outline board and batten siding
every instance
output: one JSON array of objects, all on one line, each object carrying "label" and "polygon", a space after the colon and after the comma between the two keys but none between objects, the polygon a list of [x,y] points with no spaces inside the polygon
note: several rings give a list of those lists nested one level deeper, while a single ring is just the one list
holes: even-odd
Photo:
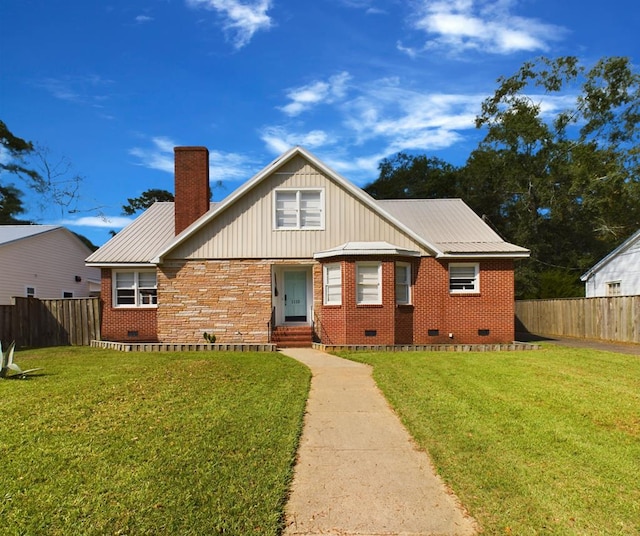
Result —
[{"label": "board and batten siding", "polygon": [[[174,259],[277,258],[311,258],[315,252],[323,251],[347,242],[362,241],[383,241],[428,255],[427,251],[403,231],[384,219],[337,183],[300,157],[296,158],[277,169],[192,237],[173,250],[167,257]],[[274,191],[280,188],[322,188],[324,192],[324,230],[274,230]]]},{"label": "board and batten siding", "polygon": [[[8,243],[0,246],[0,304],[11,305],[12,297],[26,297],[26,287],[34,287],[36,291],[35,297],[42,299],[55,299],[62,298],[65,291],[72,292],[74,298],[90,296],[89,279],[100,281],[100,269],[85,266],[84,260],[91,251],[66,229],[61,228]],[[80,276],[81,281],[76,281],[74,276]]]}]

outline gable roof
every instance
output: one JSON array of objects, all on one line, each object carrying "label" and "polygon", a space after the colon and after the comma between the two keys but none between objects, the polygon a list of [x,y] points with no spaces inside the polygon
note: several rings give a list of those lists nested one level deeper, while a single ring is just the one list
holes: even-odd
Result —
[{"label": "gable roof", "polygon": [[62,229],[64,227],[57,225],[0,225],[0,246],[5,245],[20,240],[48,232],[58,229]]},{"label": "gable roof", "polygon": [[196,233],[282,166],[297,156],[301,156],[382,218],[402,231],[437,257],[502,256],[511,258],[528,257],[529,250],[505,242],[460,199],[395,200],[378,201],[346,179],[301,147],[294,147],[273,161],[221,202],[212,204],[210,210],[177,235],[173,237],[173,202],[156,203],[138,218],[87,259],[87,263],[95,265],[159,264],[165,256]]},{"label": "gable roof", "polygon": [[638,230],[620,245],[599,261],[580,277],[581,281],[585,282],[594,274],[619,255],[634,246],[638,242],[640,241],[640,230]]}]

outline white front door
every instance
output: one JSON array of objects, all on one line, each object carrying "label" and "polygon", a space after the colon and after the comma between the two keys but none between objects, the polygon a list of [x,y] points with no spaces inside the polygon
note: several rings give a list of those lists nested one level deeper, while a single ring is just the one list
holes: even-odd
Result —
[{"label": "white front door", "polygon": [[298,270],[294,271],[290,271],[284,270],[284,318],[285,322],[307,322],[307,272]]}]

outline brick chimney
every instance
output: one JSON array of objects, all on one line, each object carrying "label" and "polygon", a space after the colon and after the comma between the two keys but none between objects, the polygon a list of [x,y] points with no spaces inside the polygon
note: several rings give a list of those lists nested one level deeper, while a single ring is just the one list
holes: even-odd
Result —
[{"label": "brick chimney", "polygon": [[209,161],[209,150],[205,147],[174,147],[175,161],[175,200],[174,204],[175,216],[175,234],[177,235],[210,209]]}]

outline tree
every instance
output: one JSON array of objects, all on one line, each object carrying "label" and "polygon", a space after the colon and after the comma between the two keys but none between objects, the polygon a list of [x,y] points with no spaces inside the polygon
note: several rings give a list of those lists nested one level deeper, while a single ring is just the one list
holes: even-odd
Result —
[{"label": "tree", "polygon": [[25,210],[21,198],[22,192],[13,186],[4,186],[0,185],[0,225],[19,224],[28,224],[30,222],[16,218],[17,215],[24,213]]},{"label": "tree", "polygon": [[[51,158],[49,150],[42,146],[38,146],[15,135],[10,131],[4,122],[0,120],[0,143],[3,149],[9,157],[8,162],[0,162],[0,178],[7,174],[13,175],[21,179],[33,193],[38,194],[39,208],[43,212],[53,206],[59,208],[62,213],[76,211],[76,204],[79,198],[79,191],[83,178],[79,175],[72,173],[72,166],[69,160],[64,157],[56,160]],[[7,210],[10,206],[15,210],[16,193],[19,198],[23,194],[13,186],[0,184],[4,188],[14,189],[3,193],[3,197],[9,196],[10,203],[3,203],[0,210]],[[12,215],[4,215],[4,219],[10,219]],[[20,200],[20,212],[24,211]]]},{"label": "tree", "polygon": [[[531,261],[518,264],[518,295],[529,297],[541,297],[541,276],[548,270],[570,270],[576,278],[586,269],[640,226],[639,140],[640,110],[640,78],[627,58],[604,58],[589,70],[574,57],[562,57],[554,60],[545,58],[526,63],[511,77],[499,79],[495,94],[484,101],[475,126],[488,129],[486,136],[464,166],[468,189],[489,189],[501,195],[491,218],[504,237],[532,250]],[[564,106],[552,115],[548,110],[560,102]]]},{"label": "tree", "polygon": [[8,128],[4,122],[0,120],[0,144],[12,159],[7,163],[0,162],[0,170],[15,174],[23,174],[33,178],[37,177],[37,172],[27,168],[23,165],[25,157],[31,153],[34,149],[32,142],[25,140],[14,135]]},{"label": "tree", "polygon": [[133,215],[142,210],[149,208],[153,203],[163,201],[174,201],[174,195],[169,191],[161,189],[150,189],[143,192],[138,198],[127,198],[128,204],[122,206],[124,215]]},{"label": "tree", "polygon": [[431,158],[422,155],[412,156],[403,153],[399,153],[390,159],[384,159],[379,166],[379,178],[363,189],[376,199],[427,198],[450,198],[459,196],[458,170],[453,166],[438,158]]}]

